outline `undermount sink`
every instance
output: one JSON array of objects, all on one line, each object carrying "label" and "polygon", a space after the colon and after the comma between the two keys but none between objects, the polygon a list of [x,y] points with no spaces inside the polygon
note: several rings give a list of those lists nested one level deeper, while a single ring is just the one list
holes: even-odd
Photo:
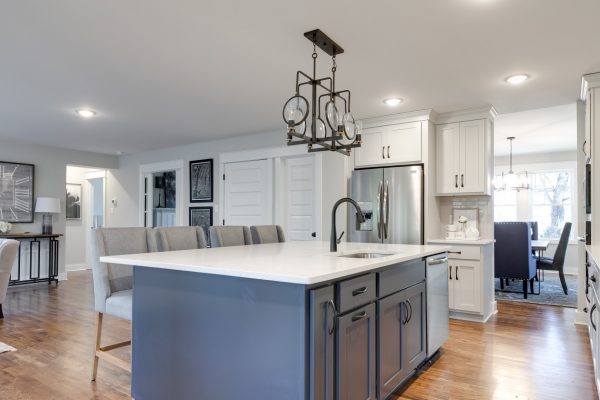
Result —
[{"label": "undermount sink", "polygon": [[379,258],[393,255],[393,253],[387,253],[365,252],[360,252],[358,253],[343,254],[338,257],[352,258],[371,259],[375,258]]}]

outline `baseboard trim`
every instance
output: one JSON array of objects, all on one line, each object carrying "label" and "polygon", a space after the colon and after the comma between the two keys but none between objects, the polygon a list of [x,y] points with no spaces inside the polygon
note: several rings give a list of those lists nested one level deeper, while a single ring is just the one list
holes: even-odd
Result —
[{"label": "baseboard trim", "polygon": [[64,272],[59,272],[58,276],[58,280],[61,281],[66,281],[67,279],[67,273],[66,271]]},{"label": "baseboard trim", "polygon": [[492,314],[490,312],[490,314],[486,316],[479,314],[473,314],[464,312],[454,311],[450,311],[449,315],[450,319],[455,319],[468,321],[481,323],[485,323],[488,321]]},{"label": "baseboard trim", "polygon": [[66,266],[66,270],[67,272],[72,271],[78,271],[88,269],[86,263],[78,263],[76,264],[67,264]]},{"label": "baseboard trim", "polygon": [[580,310],[577,310],[574,321],[574,324],[579,325],[588,325],[588,313],[584,312]]}]

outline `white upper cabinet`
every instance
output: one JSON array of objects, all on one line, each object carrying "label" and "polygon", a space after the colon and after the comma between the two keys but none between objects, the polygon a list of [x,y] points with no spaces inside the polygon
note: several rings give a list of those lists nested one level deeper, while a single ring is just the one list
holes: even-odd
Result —
[{"label": "white upper cabinet", "polygon": [[362,133],[362,143],[361,147],[356,149],[355,154],[355,168],[395,164],[416,163],[422,161],[422,142],[421,121],[364,129]]},{"label": "white upper cabinet", "polygon": [[492,156],[491,151],[491,129],[490,124],[486,119],[452,123],[437,126],[436,132],[437,176],[437,195],[446,195],[461,194],[466,195],[491,195]]}]

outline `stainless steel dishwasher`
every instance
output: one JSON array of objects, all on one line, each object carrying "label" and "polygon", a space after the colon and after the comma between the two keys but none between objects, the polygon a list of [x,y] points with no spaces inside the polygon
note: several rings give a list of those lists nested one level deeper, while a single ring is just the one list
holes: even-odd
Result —
[{"label": "stainless steel dishwasher", "polygon": [[426,280],[427,312],[427,358],[432,357],[445,342],[448,338],[449,324],[448,262],[447,253],[432,256],[427,258]]}]

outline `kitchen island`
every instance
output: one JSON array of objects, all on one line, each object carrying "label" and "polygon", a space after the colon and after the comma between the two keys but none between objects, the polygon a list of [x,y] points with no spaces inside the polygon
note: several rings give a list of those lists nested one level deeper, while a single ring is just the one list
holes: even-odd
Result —
[{"label": "kitchen island", "polygon": [[138,400],[161,399],[334,399],[384,399],[424,361],[426,356],[425,257],[446,253],[449,247],[379,244],[341,243],[337,253],[330,253],[327,242],[289,242],[284,243],[104,257],[100,261],[112,264],[134,265],[132,340],[132,397]]}]

